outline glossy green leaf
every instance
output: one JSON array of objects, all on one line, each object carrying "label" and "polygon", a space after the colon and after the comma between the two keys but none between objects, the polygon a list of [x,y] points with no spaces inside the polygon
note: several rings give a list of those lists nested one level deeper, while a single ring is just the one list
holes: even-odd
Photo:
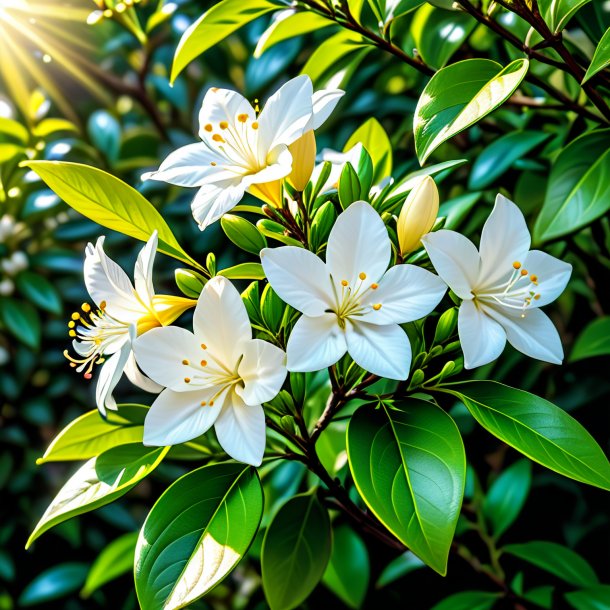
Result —
[{"label": "glossy green leaf", "polygon": [[345,152],[360,142],[370,155],[374,167],[373,184],[377,184],[385,178],[391,175],[393,166],[392,153],[392,146],[389,138],[386,132],[380,123],[374,118],[370,118],[357,129],[350,137],[344,147]]},{"label": "glossy green leaf", "polygon": [[559,32],[564,29],[569,21],[579,9],[592,0],[538,0],[539,9],[546,23],[553,32]]},{"label": "glossy green leaf", "polygon": [[0,320],[6,329],[20,341],[32,349],[37,349],[40,343],[41,331],[41,327],[40,318],[35,308],[29,303],[6,297],[0,297]]},{"label": "glossy green leaf", "polygon": [[133,567],[136,543],[138,538],[138,532],[130,532],[116,539],[103,549],[94,561],[92,565],[81,593],[81,597],[89,597],[93,592],[109,582],[131,571]]},{"label": "glossy green leaf", "polygon": [[583,587],[598,585],[598,580],[597,576],[589,564],[579,555],[570,549],[554,542],[538,541],[533,541],[520,544],[512,544],[504,547],[502,552],[515,556],[552,574],[571,585]]},{"label": "glossy green leaf", "polygon": [[16,286],[22,295],[35,305],[41,309],[57,314],[61,313],[62,309],[61,299],[57,290],[48,279],[33,272],[27,270],[20,273],[16,278]]},{"label": "glossy green leaf", "polygon": [[12,138],[22,145],[27,145],[30,137],[27,128],[17,121],[4,117],[0,117],[0,134],[8,136]]},{"label": "glossy green leaf", "polygon": [[536,242],[542,242],[569,234],[589,224],[610,210],[610,129],[592,131],[577,138],[564,148],[556,159],[551,170],[544,204],[534,226],[533,237]]},{"label": "glossy green leaf", "polygon": [[480,591],[465,591],[451,595],[432,607],[431,610],[490,610],[498,600],[500,596],[497,594]]},{"label": "glossy green leaf", "polygon": [[527,460],[519,460],[502,472],[489,488],[483,506],[483,514],[491,526],[492,533],[497,537],[501,536],[516,519],[524,505],[529,493],[531,485],[531,463]]},{"label": "glossy green leaf", "polygon": [[235,215],[229,214],[225,214],[221,219],[221,225],[224,232],[231,242],[240,248],[248,252],[258,256],[261,250],[267,246],[267,242],[265,238],[259,231],[254,224],[245,219]]},{"label": "glossy green leaf", "polygon": [[175,277],[176,284],[182,293],[187,297],[197,299],[199,296],[206,282],[206,278],[202,275],[190,269],[176,269],[174,277]]},{"label": "glossy green leaf", "polygon": [[257,18],[271,11],[276,10],[282,6],[266,0],[223,0],[214,5],[207,11],[185,31],[177,47],[174,57],[171,74],[172,83],[186,66],[195,58],[218,43],[243,26]]},{"label": "glossy green leaf", "polygon": [[332,554],[322,580],[325,585],[350,608],[357,609],[361,607],[367,592],[370,575],[370,566],[368,552],[365,544],[359,536],[349,527],[344,524],[333,530]]},{"label": "glossy green leaf", "polygon": [[86,462],[66,483],[52,501],[27,541],[26,549],[45,532],[56,525],[65,521],[72,517],[106,505],[125,494],[159,465],[169,448],[156,448],[146,447],[137,442],[112,448]]},{"label": "glossy green leaf", "polygon": [[143,241],[147,241],[155,229],[158,231],[159,242],[158,247],[159,251],[198,268],[202,267],[184,251],[161,215],[139,192],[119,179],[99,169],[89,166],[70,162],[48,161],[30,161],[26,164],[61,198],[75,210],[99,224]]},{"label": "glossy green leaf", "polygon": [[589,323],[577,338],[572,349],[569,360],[572,362],[598,356],[610,355],[610,316],[596,319]]},{"label": "glossy green leaf", "polygon": [[459,398],[477,421],[490,432],[531,459],[567,477],[605,489],[610,491],[610,463],[597,443],[581,424],[561,409],[541,397],[492,381],[471,381],[445,385],[443,389]]},{"label": "glossy green leaf", "polygon": [[382,588],[403,577],[415,570],[424,567],[425,563],[409,550],[402,554],[390,562],[382,571],[376,583],[376,588]]},{"label": "glossy green leaf", "polygon": [[56,461],[68,461],[90,459],[111,448],[130,443],[141,443],[143,438],[143,422],[149,408],[141,405],[119,405],[118,412],[109,412],[107,419],[102,418],[98,410],[89,411],[74,420],[59,433],[51,443],[41,459],[37,459],[37,464]]},{"label": "glossy green leaf", "polygon": [[347,447],[350,469],[359,493],[377,518],[400,540],[432,568],[442,574],[446,573],[447,559],[456,526],[463,495],[466,468],[464,448],[459,431],[450,416],[433,403],[413,398],[396,403],[396,410],[382,404],[378,410],[371,405],[362,406],[354,415],[348,424]]},{"label": "glossy green leaf", "polygon": [[232,280],[239,279],[261,280],[265,278],[265,275],[261,263],[242,263],[225,269],[219,270],[217,274]]},{"label": "glossy green leaf", "polygon": [[473,164],[469,179],[468,188],[472,190],[483,189],[494,183],[496,179],[500,177],[513,166],[515,162],[522,158],[547,139],[550,135],[537,131],[516,131],[496,139],[480,153]]},{"label": "glossy green leaf", "polygon": [[529,65],[526,59],[517,59],[504,68],[496,62],[485,59],[468,59],[453,64],[439,70],[428,83],[419,99],[414,118],[414,134],[417,155],[422,165],[437,147],[458,133],[466,129],[494,110],[508,99],[522,81],[527,73]]},{"label": "glossy green leaf", "polygon": [[98,110],[90,115],[87,125],[89,137],[96,148],[108,159],[115,161],[118,159],[121,145],[121,127],[117,119],[111,114],[105,110]]},{"label": "glossy green leaf", "polygon": [[33,133],[36,137],[45,138],[52,134],[63,131],[68,132],[78,132],[78,127],[73,123],[65,119],[55,118],[47,118],[42,121],[33,128]]},{"label": "glossy green leaf", "polygon": [[610,28],[608,28],[597,46],[591,62],[583,79],[582,83],[584,83],[596,74],[610,65]]},{"label": "glossy green leaf", "polygon": [[40,604],[47,604],[70,594],[78,590],[82,585],[86,577],[89,566],[85,563],[69,562],[71,563],[63,563],[52,567],[40,574],[26,586],[19,598],[19,608],[29,607]]},{"label": "glossy green leaf", "polygon": [[313,493],[293,497],[281,507],[267,529],[263,542],[261,559],[263,588],[271,610],[291,610],[301,604],[309,595],[321,580],[330,557],[331,549],[331,531],[328,513],[321,505]]},{"label": "glossy green leaf", "polygon": [[575,610],[610,610],[610,585],[600,585],[565,594],[566,599]]},{"label": "glossy green leaf", "polygon": [[142,610],[176,610],[187,606],[210,590],[232,571],[248,549],[258,530],[263,510],[263,498],[262,487],[256,469],[250,466],[234,463],[222,463],[202,467],[188,473],[177,480],[161,495],[150,512],[141,530],[136,549],[135,562],[135,578],[137,595]]}]

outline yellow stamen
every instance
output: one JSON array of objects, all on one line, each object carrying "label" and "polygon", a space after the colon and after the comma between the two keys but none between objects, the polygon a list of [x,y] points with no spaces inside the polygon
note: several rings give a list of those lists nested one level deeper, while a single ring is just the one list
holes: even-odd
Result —
[{"label": "yellow stamen", "polygon": [[74,328],[75,327],[75,323],[74,321],[70,321],[68,324],[69,329],[70,328]]},{"label": "yellow stamen", "polygon": [[214,141],[224,143],[225,141],[223,137],[219,134],[215,134],[211,137]]},{"label": "yellow stamen", "polygon": [[185,365],[189,365],[190,363],[191,362],[187,359],[183,359],[185,360],[182,360],[182,364]]},{"label": "yellow stamen", "polygon": [[538,282],[538,279],[536,275],[535,274],[531,274],[530,277],[531,282],[535,284]]},{"label": "yellow stamen", "polygon": [[258,122],[253,122],[251,126],[252,126],[252,128],[256,130],[259,126]]},{"label": "yellow stamen", "polygon": [[217,163],[213,161],[209,164],[212,166],[217,166]]},{"label": "yellow stamen", "polygon": [[341,284],[343,287],[347,287],[348,286],[348,282],[347,280],[343,280],[342,279]]},{"label": "yellow stamen", "polygon": [[541,295],[539,294],[535,294],[533,298],[536,300],[540,299]]},{"label": "yellow stamen", "polygon": [[87,313],[91,311],[91,307],[88,303],[84,303],[81,305],[81,309],[85,312]]},{"label": "yellow stamen", "polygon": [[514,263],[513,261],[513,268],[517,270],[521,268],[521,263],[519,261],[515,261]]},{"label": "yellow stamen", "polygon": [[213,127],[212,124],[209,123],[205,125],[204,128],[206,131],[211,132],[213,131]]},{"label": "yellow stamen", "polygon": [[214,405],[214,401],[212,400],[209,401],[209,406],[213,406]]},{"label": "yellow stamen", "polygon": [[69,336],[72,337],[76,337],[76,331],[72,330],[69,331]]},{"label": "yellow stamen", "polygon": [[526,269],[522,269],[520,273],[521,273],[522,276],[524,276],[528,275],[528,271]]},{"label": "yellow stamen", "polygon": [[237,115],[238,122],[239,121],[243,123],[247,121],[248,119],[248,115],[244,113]]},{"label": "yellow stamen", "polygon": [[207,405],[207,402],[205,401],[201,401],[200,406],[204,407],[205,406]]},{"label": "yellow stamen", "polygon": [[359,275],[360,280],[364,281],[365,280],[367,276],[366,277],[366,273],[362,272],[360,272]]},{"label": "yellow stamen", "polygon": [[377,303],[379,304],[374,304],[373,307],[374,310],[377,311],[381,309],[382,305],[381,303]]},{"label": "yellow stamen", "polygon": [[371,289],[375,290],[380,286],[376,283],[372,283],[374,284],[371,284]]},{"label": "yellow stamen", "polygon": [[201,360],[200,365],[203,367],[207,366],[207,361],[205,360]]},{"label": "yellow stamen", "polygon": [[76,312],[74,312],[71,316],[72,320],[79,320],[80,318],[80,313]]},{"label": "yellow stamen", "polygon": [[105,300],[102,300],[100,304],[100,308],[102,311],[106,309],[107,304]]},{"label": "yellow stamen", "polygon": [[202,343],[201,346],[202,349],[204,350],[208,349],[207,348],[206,344]]},{"label": "yellow stamen", "polygon": [[188,384],[189,382],[190,384],[191,379],[189,377],[185,377],[184,380],[184,382]]},{"label": "yellow stamen", "polygon": [[228,122],[226,121],[221,121],[219,124],[220,128],[223,129],[227,129],[228,127]]}]

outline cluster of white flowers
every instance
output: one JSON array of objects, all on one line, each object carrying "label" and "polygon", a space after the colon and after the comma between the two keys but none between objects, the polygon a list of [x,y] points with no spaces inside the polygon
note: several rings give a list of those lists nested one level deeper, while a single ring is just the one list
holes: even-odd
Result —
[{"label": "cluster of white flowers", "polygon": [[[158,239],[155,233],[138,256],[133,282],[103,251],[103,238],[86,248],[85,283],[97,309],[84,305],[69,324],[78,356],[69,358],[76,369],[90,378],[94,364],[103,363],[97,386],[97,404],[101,411],[117,408],[112,393],[123,372],[135,385],[158,394],[145,420],[144,444],[163,446],[189,441],[214,426],[219,443],[232,458],[259,466],[265,450],[265,417],[262,405],[279,394],[287,373],[317,371],[336,364],[346,353],[365,371],[387,379],[407,380],[411,366],[411,344],[401,324],[427,317],[439,303],[449,287],[462,301],[459,310],[458,331],[467,369],[480,366],[498,358],[507,341],[525,354],[554,364],[564,357],[558,332],[539,307],[552,301],[564,290],[572,267],[540,251],[530,251],[530,235],[519,207],[500,195],[484,227],[479,249],[457,232],[442,230],[430,233],[438,212],[438,195],[432,179],[425,180],[412,192],[397,223],[401,254],[424,247],[437,274],[412,264],[391,264],[392,246],[385,222],[368,202],[354,201],[337,219],[328,238],[325,260],[301,247],[266,248],[259,254],[267,280],[281,299],[302,313],[288,339],[286,351],[253,336],[248,313],[236,288],[223,276],[209,280],[196,300],[154,294],[151,272]],[[275,184],[285,179],[303,185],[300,163],[309,163],[311,148],[306,139],[328,116],[342,94],[339,90],[314,93],[308,77],[299,77],[282,86],[261,112],[236,92],[214,89],[205,96],[200,114],[202,142],[172,152],[159,169],[146,177],[200,189],[193,202],[193,214],[202,230],[230,210],[248,191],[277,205]],[[195,306],[192,332],[170,324],[191,306]],[[337,161],[354,160],[360,156],[360,145]],[[326,188],[334,187],[338,178],[337,164]]]}]

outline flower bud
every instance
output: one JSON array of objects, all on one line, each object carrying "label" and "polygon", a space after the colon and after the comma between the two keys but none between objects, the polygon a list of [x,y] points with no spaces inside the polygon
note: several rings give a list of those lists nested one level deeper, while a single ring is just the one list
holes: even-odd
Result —
[{"label": "flower bud", "polygon": [[303,191],[310,179],[314,169],[316,153],[316,142],[313,130],[309,130],[288,147],[293,159],[291,173],[288,177],[288,182],[298,191]]},{"label": "flower bud", "polygon": [[417,249],[421,243],[421,238],[431,230],[437,217],[439,208],[439,195],[434,181],[431,177],[427,176],[416,185],[409,194],[401,210],[397,224],[398,239],[402,256]]}]

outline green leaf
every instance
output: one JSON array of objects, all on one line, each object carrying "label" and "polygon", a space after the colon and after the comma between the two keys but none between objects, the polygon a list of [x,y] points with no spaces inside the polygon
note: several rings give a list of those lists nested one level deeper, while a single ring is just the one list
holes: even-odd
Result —
[{"label": "green leaf", "polygon": [[224,232],[231,242],[240,248],[248,252],[258,256],[261,250],[267,246],[267,242],[265,238],[259,231],[254,224],[243,218],[230,214],[225,214],[221,219],[221,225]]},{"label": "green leaf", "polygon": [[418,54],[422,57],[425,63],[437,69],[442,68],[468,37],[477,23],[468,13],[464,12],[443,10],[427,4],[418,9],[414,16],[411,26],[411,31]]},{"label": "green leaf", "polygon": [[30,161],[25,164],[39,175],[44,182],[61,198],[75,210],[99,224],[143,241],[147,241],[155,229],[158,231],[159,242],[158,247],[159,251],[202,270],[200,265],[183,250],[160,213],[137,191],[119,179],[99,169],[89,166],[70,162],[50,161]]},{"label": "green leaf", "polygon": [[432,607],[431,610],[487,610],[491,609],[499,598],[499,594],[490,593],[479,591],[465,591],[451,595]]},{"label": "green leaf", "polygon": [[172,484],[155,503],[140,532],[135,555],[135,578],[137,594],[142,610],[176,610],[187,606],[210,590],[232,571],[247,551],[258,530],[263,510],[263,496],[261,483],[255,468],[243,464],[221,463],[202,467],[187,473]]},{"label": "green leaf", "polygon": [[444,142],[474,124],[494,110],[509,98],[524,78],[528,70],[529,62],[525,59],[517,59],[504,68],[496,62],[485,59],[468,59],[453,64],[439,70],[428,83],[419,99],[414,118],[414,134],[417,155],[422,165],[433,151]]},{"label": "green leaf", "polygon": [[588,324],[575,341],[569,360],[573,362],[584,359],[599,356],[610,355],[610,317],[602,317],[594,320]]},{"label": "green leaf", "polygon": [[490,525],[495,538],[501,536],[516,519],[524,505],[531,487],[531,462],[521,459],[502,472],[489,489],[483,505],[483,513]]},{"label": "green leaf", "polygon": [[202,275],[190,269],[176,269],[174,275],[176,284],[182,293],[187,297],[197,299],[199,296],[206,282],[206,278]]},{"label": "green leaf", "polygon": [[37,604],[48,603],[68,595],[78,590],[82,585],[87,575],[88,567],[87,563],[77,563],[65,563],[54,566],[39,575],[27,585],[19,597],[18,606],[20,608],[32,606]]},{"label": "green leaf", "polygon": [[567,477],[605,489],[610,491],[610,463],[592,436],[572,417],[548,401],[535,395],[492,381],[471,381],[446,385],[441,389],[452,394],[462,401],[476,420],[486,429],[501,440],[535,461]]},{"label": "green leaf", "polygon": [[19,155],[26,155],[26,149],[22,146],[10,143],[0,143],[0,164],[6,163],[15,157]]},{"label": "green leaf", "polygon": [[457,522],[464,489],[466,468],[464,448],[458,429],[450,416],[433,403],[413,398],[396,403],[397,409],[391,409],[383,403],[378,410],[367,404],[357,411],[349,422],[347,436],[347,447],[350,469],[359,493],[371,510],[388,529],[427,564],[442,575],[446,574],[447,558]]},{"label": "green leaf", "polygon": [[551,170],[545,200],[534,227],[533,235],[536,242],[542,242],[571,233],[589,224],[610,210],[610,129],[591,131],[577,138],[564,148],[556,159]]},{"label": "green leaf", "polygon": [[347,162],[342,169],[338,185],[338,193],[340,203],[343,209],[345,209],[354,202],[360,200],[362,195],[367,196],[366,194],[361,193],[361,185],[356,171],[351,163]]},{"label": "green leaf", "polygon": [[121,144],[121,128],[120,124],[114,116],[105,110],[96,110],[89,118],[87,125],[89,137],[96,148],[108,159],[115,162],[119,156]]},{"label": "green leaf", "polygon": [[409,550],[402,554],[393,560],[384,568],[379,577],[375,586],[378,589],[386,586],[415,570],[424,567],[425,563]]},{"label": "green leaf", "polygon": [[343,525],[333,530],[332,555],[322,579],[323,583],[349,607],[356,609],[361,607],[367,592],[370,575],[370,566],[368,552],[366,546],[360,537],[349,526]]},{"label": "green leaf", "polygon": [[48,118],[43,120],[32,129],[33,133],[36,137],[45,138],[50,135],[61,131],[78,132],[77,126],[72,122],[65,119],[55,118]]},{"label": "green leaf", "polygon": [[261,280],[265,278],[265,275],[261,263],[243,263],[227,268],[218,271],[218,275],[234,280],[237,279],[242,279]]},{"label": "green leaf", "polygon": [[556,33],[564,29],[568,22],[576,12],[591,0],[538,0],[538,4],[543,18],[551,30]]},{"label": "green leaf", "polygon": [[44,277],[30,271],[22,271],[16,278],[16,285],[21,294],[39,308],[56,314],[60,314],[62,310],[61,300],[57,289]]},{"label": "green leaf", "polygon": [[565,598],[575,610],[610,610],[610,585],[598,585],[598,586],[568,593],[565,594]]},{"label": "green leaf", "polygon": [[29,303],[6,297],[0,297],[0,319],[5,327],[20,341],[32,349],[38,349],[40,343],[41,331],[41,325],[38,313],[34,307]]},{"label": "green leaf", "polygon": [[393,163],[392,158],[392,146],[389,138],[386,132],[380,123],[374,118],[370,118],[355,131],[350,137],[344,147],[344,152],[361,142],[363,146],[367,151],[372,159],[374,169],[373,184],[376,184],[385,178],[391,175]]},{"label": "green leaf", "polygon": [[139,443],[132,443],[112,448],[86,462],[67,482],[52,501],[27,541],[26,550],[41,535],[52,527],[69,519],[74,516],[90,511],[110,503],[123,495],[154,470],[163,459],[170,447],[156,448],[145,447]]},{"label": "green leaf", "polygon": [[505,135],[495,140],[482,151],[474,162],[469,179],[468,188],[472,190],[485,189],[512,167],[514,163],[525,156],[549,137],[549,134],[538,131],[517,131]]},{"label": "green leaf", "polygon": [[107,583],[129,572],[133,569],[135,550],[138,534],[137,532],[130,532],[116,539],[103,549],[97,557],[92,565],[81,593],[82,597],[87,598],[95,591]]},{"label": "green leaf", "polygon": [[111,448],[130,443],[141,443],[143,439],[143,422],[149,407],[135,405],[119,405],[118,411],[109,413],[108,419],[103,419],[97,409],[86,413],[74,420],[56,436],[42,457],[36,461],[38,465],[55,461],[68,461],[90,459]]},{"label": "green leaf", "polygon": [[610,65],[610,27],[605,32],[598,45],[597,46],[589,67],[582,82],[582,85],[596,74]]},{"label": "green leaf", "polygon": [[243,26],[257,18],[271,11],[276,10],[282,6],[266,0],[223,0],[214,5],[207,11],[185,31],[176,49],[171,72],[171,82],[173,83],[177,77],[190,62],[198,56],[218,43]]},{"label": "green leaf", "polygon": [[570,549],[554,542],[538,541],[532,541],[521,544],[513,544],[503,547],[502,552],[515,556],[552,574],[571,585],[582,587],[598,585],[598,578],[591,566],[579,555]]},{"label": "green leaf", "polygon": [[314,493],[294,496],[281,507],[267,529],[263,542],[261,560],[264,591],[271,610],[290,610],[301,604],[316,587],[323,575],[331,554],[331,533],[329,516],[325,508],[321,506]]},{"label": "green leaf", "polygon": [[28,130],[20,123],[10,118],[0,117],[0,134],[8,136],[19,142],[21,144],[25,146],[28,144],[30,138]]}]

